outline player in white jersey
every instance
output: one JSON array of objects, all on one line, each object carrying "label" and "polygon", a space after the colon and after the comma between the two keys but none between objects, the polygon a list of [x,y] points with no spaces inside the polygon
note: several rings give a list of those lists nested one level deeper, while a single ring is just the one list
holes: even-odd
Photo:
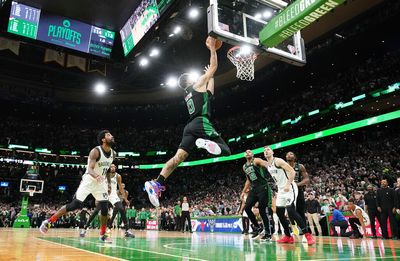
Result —
[{"label": "player in white jersey", "polygon": [[[117,193],[119,187],[119,192],[121,193],[125,192],[123,189],[122,180],[121,176],[116,172],[116,164],[111,164],[109,171],[107,174],[110,181],[111,188],[111,192],[109,194],[109,201],[113,207],[112,216],[108,223],[108,227],[111,229],[113,221],[115,217],[118,212],[120,213],[124,224],[126,224],[125,229],[125,237],[133,238],[135,237],[133,233],[129,231],[128,220],[127,222],[125,209]],[[100,206],[97,201],[96,208],[93,212],[82,230],[81,228],[80,235],[81,237],[85,237],[88,228],[89,228],[90,224],[100,211]],[[127,205],[129,205],[129,201],[127,199],[127,195],[124,193],[123,199],[124,199]]]},{"label": "player in white jersey", "polygon": [[[368,214],[360,207],[354,204],[354,200],[353,199],[349,199],[347,203],[348,210],[351,212],[354,217],[349,218],[349,222],[352,228],[353,232],[353,234],[349,237],[353,239],[362,238],[364,233],[365,236],[366,234],[366,226],[370,225],[370,220]],[[363,231],[363,233],[360,232],[359,227],[360,226],[361,226]]]},{"label": "player in white jersey", "polygon": [[[124,187],[122,184],[122,177],[116,171],[116,167],[113,163],[110,168],[110,171],[108,175],[110,176],[111,184],[111,192],[109,200],[112,205],[114,206],[113,210],[113,214],[112,217],[109,222],[109,228],[111,228],[114,220],[118,212],[119,213],[120,213],[122,221],[123,221],[125,230],[125,237],[129,237],[134,238],[135,236],[129,230],[129,224],[127,220],[125,208],[121,199],[117,192],[121,194],[123,199],[128,206],[129,206],[129,202],[127,198],[127,194],[125,192]],[[118,186],[118,191],[117,189]]]},{"label": "player in white jersey", "polygon": [[316,244],[312,236],[308,231],[306,225],[306,221],[297,213],[295,205],[298,193],[298,189],[296,184],[294,181],[295,175],[295,171],[287,162],[280,158],[274,157],[274,151],[268,146],[264,146],[264,155],[267,160],[265,166],[277,185],[278,190],[276,202],[276,209],[280,222],[283,225],[285,236],[276,242],[281,243],[294,243],[294,239],[290,232],[289,223],[285,216],[285,208],[288,214],[291,219],[295,220],[297,224],[301,229],[309,245]]},{"label": "player in white jersey", "polygon": [[108,130],[103,130],[98,133],[97,140],[100,145],[92,149],[89,154],[87,168],[85,173],[82,177],[82,180],[77,190],[73,201],[59,209],[50,219],[43,221],[39,229],[41,233],[46,233],[53,222],[54,224],[58,218],[70,212],[83,207],[83,202],[89,194],[92,194],[100,206],[101,211],[100,226],[101,224],[100,235],[100,240],[104,242],[111,242],[110,236],[106,233],[106,229],[108,217],[108,192],[111,188],[110,181],[106,174],[112,163],[115,157],[115,152],[111,147],[114,143],[114,138]]}]

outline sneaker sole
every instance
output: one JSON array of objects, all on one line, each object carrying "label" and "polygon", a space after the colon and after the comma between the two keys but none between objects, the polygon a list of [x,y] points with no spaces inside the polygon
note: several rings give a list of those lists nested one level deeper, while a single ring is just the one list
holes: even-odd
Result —
[{"label": "sneaker sole", "polygon": [[44,235],[48,232],[48,228],[47,230],[43,230],[41,225],[39,228],[40,233]]},{"label": "sneaker sole", "polygon": [[48,232],[46,231],[42,231],[42,229],[39,229],[40,233],[44,235]]},{"label": "sneaker sole", "polygon": [[145,187],[146,191],[148,194],[149,199],[153,206],[158,207],[160,206],[159,201],[156,197],[157,196],[152,195],[151,190],[153,190],[153,186],[148,182],[149,181],[145,182]]},{"label": "sneaker sole", "polygon": [[[221,147],[220,149],[219,145],[212,141],[207,141],[204,139],[201,138],[197,139],[195,143],[197,147],[197,148],[206,149],[210,154],[215,155],[220,155],[221,153]],[[216,145],[213,145],[217,147],[216,151],[213,151],[209,150],[208,145],[207,147],[207,142],[211,142],[215,144]]]}]

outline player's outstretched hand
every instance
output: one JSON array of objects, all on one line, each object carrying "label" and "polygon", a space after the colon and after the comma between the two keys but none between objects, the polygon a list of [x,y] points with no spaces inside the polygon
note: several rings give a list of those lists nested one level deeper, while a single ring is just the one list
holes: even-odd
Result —
[{"label": "player's outstretched hand", "polygon": [[208,66],[205,66],[204,71],[205,75],[207,73],[210,67],[210,65],[206,65]]}]

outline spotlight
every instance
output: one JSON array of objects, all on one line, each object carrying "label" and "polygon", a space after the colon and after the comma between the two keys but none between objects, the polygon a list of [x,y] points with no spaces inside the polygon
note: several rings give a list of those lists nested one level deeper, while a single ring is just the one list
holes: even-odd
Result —
[{"label": "spotlight", "polygon": [[167,80],[166,84],[169,88],[173,88],[177,87],[177,78],[175,77],[169,77]]},{"label": "spotlight", "polygon": [[176,26],[174,29],[173,33],[175,34],[179,34],[182,30],[181,26]]},{"label": "spotlight", "polygon": [[149,56],[151,57],[155,57],[159,56],[160,52],[158,48],[154,48],[150,50],[150,52]]},{"label": "spotlight", "polygon": [[101,82],[97,82],[99,83],[96,83],[95,88],[94,88],[96,93],[100,95],[104,94],[105,93],[107,88],[105,84]]},{"label": "spotlight", "polygon": [[256,15],[255,13],[255,18],[257,19],[261,19],[262,18],[262,14],[261,13],[257,13]]},{"label": "spotlight", "polygon": [[194,20],[196,18],[199,16],[199,12],[198,8],[194,7],[193,7],[189,10],[188,14],[189,18]]},{"label": "spotlight", "polygon": [[171,33],[169,36],[170,38],[174,36],[176,34]]},{"label": "spotlight", "polygon": [[197,81],[200,76],[200,73],[199,72],[194,70],[195,71],[190,71],[189,74],[189,79],[192,81]]},{"label": "spotlight", "polygon": [[147,58],[143,57],[143,59],[142,57],[139,63],[140,66],[145,67],[149,64],[149,62]]},{"label": "spotlight", "polygon": [[250,53],[251,51],[251,47],[247,45],[245,45],[241,47],[240,50],[240,54],[242,55],[246,55]]},{"label": "spotlight", "polygon": [[263,17],[267,19],[272,17],[272,12],[270,10],[266,10],[265,12],[264,10]]}]

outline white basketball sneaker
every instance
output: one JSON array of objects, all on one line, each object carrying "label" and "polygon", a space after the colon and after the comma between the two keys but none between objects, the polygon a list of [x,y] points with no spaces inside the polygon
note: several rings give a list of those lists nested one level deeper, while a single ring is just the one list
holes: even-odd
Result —
[{"label": "white basketball sneaker", "polygon": [[205,149],[211,154],[216,155],[220,155],[221,153],[221,149],[218,144],[213,141],[205,139],[199,138],[198,138],[195,143],[197,147],[198,148]]},{"label": "white basketball sneaker", "polygon": [[48,220],[44,220],[39,228],[39,230],[42,234],[46,234],[50,228],[51,226],[49,221]]},{"label": "white basketball sneaker", "polygon": [[145,183],[145,189],[148,194],[149,199],[153,206],[158,207],[160,206],[159,199],[160,195],[161,197],[161,191],[165,191],[165,187],[161,186],[158,182],[154,181],[148,181],[146,182]]}]

